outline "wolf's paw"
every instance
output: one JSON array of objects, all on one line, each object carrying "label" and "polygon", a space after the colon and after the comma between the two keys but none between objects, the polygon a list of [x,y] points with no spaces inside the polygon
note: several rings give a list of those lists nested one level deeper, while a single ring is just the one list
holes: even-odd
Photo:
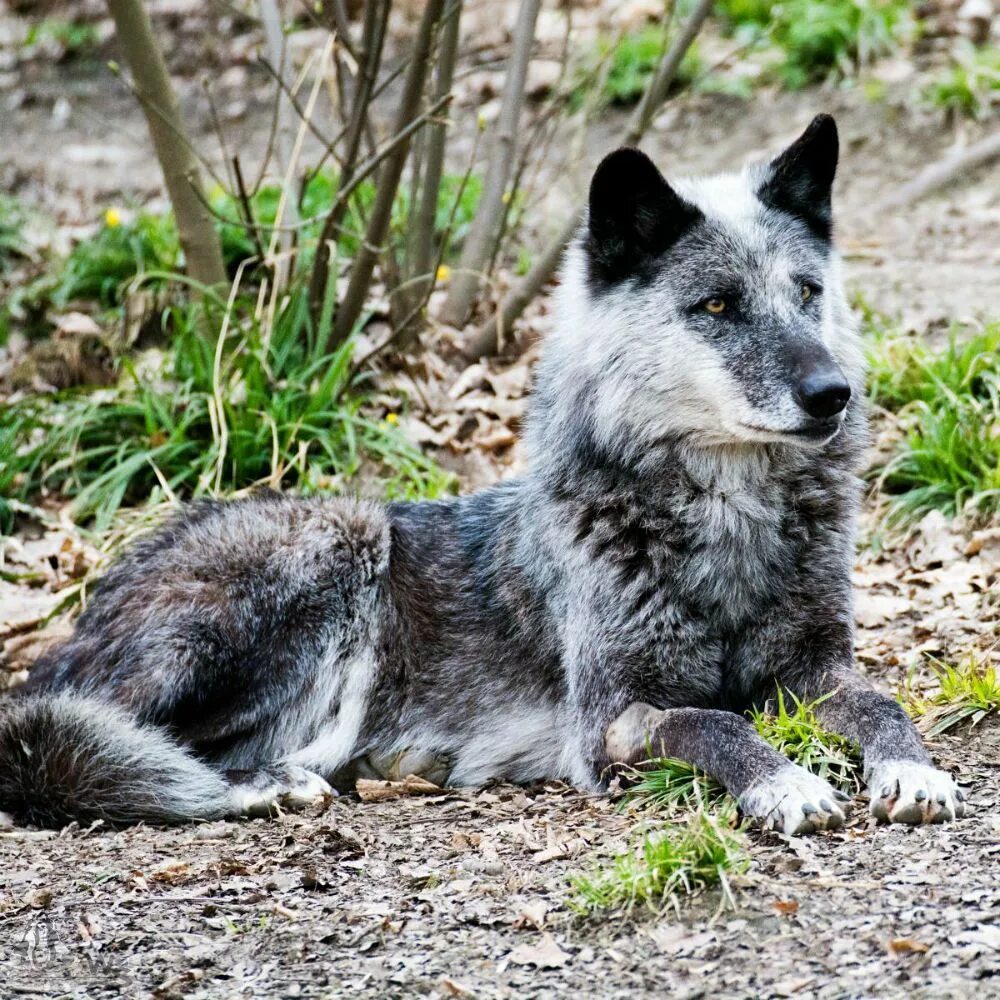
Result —
[{"label": "wolf's paw", "polygon": [[847,795],[835,790],[824,780],[796,764],[789,764],[774,775],[750,787],[739,798],[739,807],[745,815],[759,819],[763,827],[792,835],[803,835],[826,829],[836,829],[843,825],[846,816],[840,804],[847,801]]},{"label": "wolf's paw", "polygon": [[925,764],[897,760],[880,762],[869,778],[870,812],[879,820],[913,825],[945,822],[962,816],[966,809],[965,794],[949,774]]},{"label": "wolf's paw", "polygon": [[270,816],[282,809],[293,811],[321,804],[337,794],[321,776],[295,765],[283,765],[254,771],[232,771],[227,773],[231,782],[234,812],[250,816]]}]

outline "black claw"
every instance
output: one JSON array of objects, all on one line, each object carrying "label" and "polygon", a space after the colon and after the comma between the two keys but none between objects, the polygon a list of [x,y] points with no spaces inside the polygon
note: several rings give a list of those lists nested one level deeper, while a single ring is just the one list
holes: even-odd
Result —
[{"label": "black claw", "polygon": [[808,816],[815,814],[817,811],[816,807],[811,803],[804,803],[802,807],[803,815]]},{"label": "black claw", "polygon": [[891,786],[884,786],[880,794],[880,798],[886,799],[890,796],[891,792]]},{"label": "black claw", "polygon": [[838,789],[834,791],[835,798],[842,802],[847,802],[851,801],[851,796],[841,790]]},{"label": "black claw", "polygon": [[947,802],[947,797],[945,793],[942,792],[937,794],[937,802],[941,805],[945,805]]},{"label": "black claw", "polygon": [[956,792],[956,797],[958,801],[962,802],[966,802],[966,795],[963,790],[959,788]]},{"label": "black claw", "polygon": [[822,799],[820,802],[820,806],[825,812],[829,813],[833,813],[833,807],[831,803],[826,799]]},{"label": "black claw", "polygon": [[914,797],[916,801],[920,802],[927,798],[927,794],[925,790],[921,789],[915,793]]}]

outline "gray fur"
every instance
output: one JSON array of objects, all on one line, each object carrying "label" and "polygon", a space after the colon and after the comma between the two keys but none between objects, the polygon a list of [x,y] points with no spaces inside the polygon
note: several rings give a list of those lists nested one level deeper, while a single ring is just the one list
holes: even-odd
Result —
[{"label": "gray fur", "polygon": [[[152,784],[191,784],[190,798],[179,805],[170,790],[158,818],[216,814],[221,795],[211,773],[302,767],[340,786],[406,758],[455,783],[565,776],[586,789],[603,788],[616,761],[637,759],[649,739],[718,775],[750,812],[765,816],[793,801],[795,817],[780,820],[790,832],[837,824],[839,808],[814,821],[816,792],[736,714],[770,696],[778,683],[808,697],[839,689],[824,705],[831,721],[860,741],[872,772],[891,758],[931,770],[915,732],[894,704],[868,688],[853,669],[851,574],[860,483],[856,475],[866,438],[861,357],[835,250],[825,237],[837,136],[825,119],[772,165],[670,187],[639,153],[614,153],[595,178],[589,223],[567,255],[558,301],[560,320],[542,355],[528,425],[529,464],[525,476],[473,495],[436,502],[376,506],[339,499],[299,500],[267,493],[230,503],[195,503],[123,557],[109,572],[69,641],[35,668],[5,731],[25,712],[71,713],[80,696],[109,704],[105,740],[82,740],[78,766],[104,775],[100,782],[39,782],[30,810],[23,807],[29,764],[0,786],[0,808],[44,821],[97,814],[127,821],[154,813]],[[816,370],[854,389],[846,410],[820,419],[803,411],[801,384]],[[113,791],[118,759],[141,738],[150,747],[128,791]],[[721,294],[734,306],[721,320],[705,313],[699,303]],[[33,730],[24,739],[33,754],[49,738]],[[0,763],[18,757],[11,739],[0,743]],[[52,720],[63,746],[81,737]],[[164,778],[162,761],[177,763],[177,778]]]}]

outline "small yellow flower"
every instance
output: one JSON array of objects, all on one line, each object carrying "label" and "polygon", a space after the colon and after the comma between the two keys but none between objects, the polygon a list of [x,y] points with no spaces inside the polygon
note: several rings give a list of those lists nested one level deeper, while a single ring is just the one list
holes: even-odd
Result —
[{"label": "small yellow flower", "polygon": [[121,223],[121,215],[118,209],[114,208],[108,208],[104,215],[104,220],[107,227],[112,228],[118,227]]},{"label": "small yellow flower", "polygon": [[437,269],[436,274],[436,280],[439,282],[447,282],[450,278],[451,270],[449,266],[441,264]]},{"label": "small yellow flower", "polygon": [[393,425],[397,425],[399,421],[398,415],[394,412],[390,412],[386,414],[385,421],[388,424]]}]

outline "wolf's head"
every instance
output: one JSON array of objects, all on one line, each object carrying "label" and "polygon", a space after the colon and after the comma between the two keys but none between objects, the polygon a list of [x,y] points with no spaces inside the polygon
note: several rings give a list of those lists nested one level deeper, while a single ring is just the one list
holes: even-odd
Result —
[{"label": "wolf's head", "polygon": [[635,445],[672,438],[707,446],[759,442],[818,448],[837,434],[862,373],[855,331],[843,292],[839,261],[832,245],[831,190],[838,158],[838,137],[832,117],[819,115],[796,142],[769,163],[747,166],[741,173],[668,183],[646,155],[634,149],[618,149],[602,161],[592,180],[587,224],[569,252],[559,295],[559,322],[540,374],[541,409],[554,388],[585,394],[591,433],[599,444],[612,445],[627,436]]}]

